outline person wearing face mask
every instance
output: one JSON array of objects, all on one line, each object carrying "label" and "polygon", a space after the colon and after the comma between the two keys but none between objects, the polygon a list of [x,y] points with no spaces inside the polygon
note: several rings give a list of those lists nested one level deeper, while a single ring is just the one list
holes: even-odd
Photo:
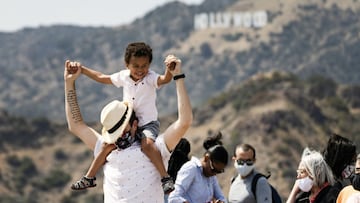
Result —
[{"label": "person wearing face mask", "polygon": [[339,188],[339,191],[346,186],[350,185],[349,177],[353,172],[354,168],[354,164],[356,157],[356,146],[354,142],[340,135],[332,133],[329,138],[328,142],[325,148],[322,153],[325,160],[331,169],[335,178],[335,182],[334,186]]},{"label": "person wearing face mask", "polygon": [[[334,187],[337,187],[339,191],[345,187],[351,184],[349,177],[353,172],[354,168],[354,164],[356,157],[356,147],[355,143],[343,136],[333,133],[329,137],[327,144],[323,150],[322,149],[322,154],[326,162],[332,170],[333,174],[335,180]],[[294,202],[300,202],[298,201],[304,198],[306,199],[309,194],[301,192],[297,196],[297,200]]]},{"label": "person wearing face mask", "polygon": [[228,155],[227,151],[223,146],[221,141],[222,135],[220,132],[218,134],[209,137],[204,141],[203,146],[206,150],[202,158],[200,159],[193,157],[181,167],[177,174],[174,191],[170,193],[168,200],[169,203],[225,203],[226,201],[219,184],[216,175],[223,172],[228,162]]},{"label": "person wearing face mask", "polygon": [[271,188],[265,177],[260,177],[256,185],[256,194],[253,194],[251,190],[252,185],[252,181],[255,176],[257,172],[254,165],[256,160],[256,152],[254,147],[248,144],[240,144],[235,147],[234,154],[232,158],[234,162],[234,166],[237,170],[238,174],[233,181],[230,187],[228,197],[229,203],[272,203]]},{"label": "person wearing face mask", "polygon": [[[335,180],[331,169],[326,162],[321,153],[316,151],[305,148],[303,152],[302,156],[297,172],[297,178],[288,198],[286,203],[335,203],[338,195],[340,191],[337,187],[334,187]],[[302,192],[304,192],[302,198],[297,198],[297,195]]]},{"label": "person wearing face mask", "polygon": [[355,173],[350,177],[351,183],[351,185],[347,186],[341,190],[338,196],[336,203],[360,203],[360,155],[359,153],[356,160],[355,169]]}]

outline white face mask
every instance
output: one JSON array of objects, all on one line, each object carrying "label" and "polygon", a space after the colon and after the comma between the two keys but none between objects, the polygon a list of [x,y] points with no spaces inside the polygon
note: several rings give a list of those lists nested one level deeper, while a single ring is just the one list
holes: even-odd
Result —
[{"label": "white face mask", "polygon": [[249,166],[245,163],[242,165],[237,164],[237,161],[236,163],[235,161],[234,166],[239,174],[240,174],[240,176],[244,177],[248,175],[254,168],[254,165]]},{"label": "white face mask", "polygon": [[298,185],[301,191],[305,192],[309,192],[313,186],[313,180],[309,178],[311,177],[308,176],[304,178],[298,180]]}]

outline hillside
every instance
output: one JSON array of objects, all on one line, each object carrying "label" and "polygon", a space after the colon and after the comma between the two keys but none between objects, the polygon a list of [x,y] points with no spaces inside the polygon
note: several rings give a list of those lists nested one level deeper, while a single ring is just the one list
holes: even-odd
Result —
[{"label": "hillside", "polygon": [[[297,166],[303,148],[307,146],[320,150],[324,147],[330,133],[337,133],[353,140],[360,147],[360,142],[360,87],[355,85],[341,85],[331,79],[318,76],[303,79],[290,73],[282,72],[266,72],[255,76],[209,100],[200,107],[194,109],[194,123],[186,135],[192,146],[191,154],[199,157],[203,155],[202,142],[206,136],[221,131],[224,136],[224,142],[231,155],[235,143],[246,142],[254,145],[257,150],[257,168],[261,171],[272,171],[272,176],[270,180],[279,190],[282,196],[286,197],[295,178]],[[72,182],[82,175],[89,165],[93,154],[77,139],[68,132],[67,125],[54,123],[45,119],[33,119],[12,116],[6,112],[0,112],[0,159],[2,163],[0,167],[0,201],[5,203],[58,202],[64,203],[99,202],[102,198],[102,186],[82,192],[71,192],[69,187]],[[218,176],[225,194],[227,195],[230,179],[235,172],[231,164],[227,168],[225,173]],[[161,127],[165,127],[176,118],[174,114],[161,118]],[[98,174],[98,185],[102,184],[102,174]],[[94,128],[100,130],[99,124],[93,123]]]},{"label": "hillside", "polygon": [[[62,76],[65,59],[77,60],[88,66],[109,74],[124,68],[123,57],[123,50],[128,43],[134,41],[145,41],[153,47],[154,57],[152,68],[159,73],[163,72],[163,59],[169,53],[176,53],[183,60],[183,68],[187,75],[188,85],[192,103],[197,106],[258,73],[274,70],[284,70],[289,71],[303,78],[316,74],[321,74],[330,78],[340,84],[359,84],[360,72],[358,66],[360,41],[358,35],[360,30],[359,15],[360,2],[353,0],[325,0],[284,1],[276,0],[206,0],[201,5],[191,6],[174,1],[159,7],[129,24],[116,27],[99,27],[53,26],[35,28],[28,28],[12,33],[0,33],[0,108],[14,115],[35,118],[43,117],[53,121],[64,122]],[[103,86],[83,77],[78,82],[79,96],[84,107],[86,121],[94,121],[98,119],[99,109],[92,106],[102,106],[108,101],[121,97],[122,91],[113,87]],[[239,12],[245,16],[239,27],[216,27],[194,30],[194,17],[201,14],[227,13],[225,12]],[[159,114],[164,115],[171,113],[175,104],[174,93],[174,84],[169,84],[170,88],[159,89],[158,104],[162,106]],[[267,11],[267,24],[262,27],[254,27],[245,23],[246,15],[250,15],[258,11]]]},{"label": "hillside", "polygon": [[[246,142],[251,144],[257,149],[257,167],[265,173],[270,170],[272,174],[270,181],[280,190],[282,197],[287,196],[296,176],[296,171],[302,150],[306,146],[322,151],[331,133],[337,133],[351,139],[360,147],[359,126],[359,93],[359,86],[347,86],[340,85],[330,79],[316,76],[302,80],[294,75],[282,72],[272,72],[256,75],[242,84],[212,99],[201,108],[195,110],[195,123],[193,127],[188,133],[187,137],[194,143],[194,151],[198,154],[203,151],[201,141],[209,134],[221,131],[226,135],[225,140],[230,153],[233,154],[234,146],[238,143]],[[230,177],[235,174],[235,170],[231,168],[223,175],[219,175],[225,194],[228,190]]]}]

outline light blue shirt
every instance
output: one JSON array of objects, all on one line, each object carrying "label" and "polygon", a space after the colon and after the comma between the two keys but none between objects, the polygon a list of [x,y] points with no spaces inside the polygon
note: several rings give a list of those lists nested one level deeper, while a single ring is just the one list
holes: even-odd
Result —
[{"label": "light blue shirt", "polygon": [[222,201],[226,202],[225,198],[220,187],[216,176],[206,177],[203,174],[203,169],[201,165],[201,161],[196,157],[192,157],[191,160],[185,163],[178,172],[175,184],[175,191],[171,192],[168,199],[169,203],[182,203],[186,201],[193,203],[206,203],[211,202],[212,198],[218,199]]}]

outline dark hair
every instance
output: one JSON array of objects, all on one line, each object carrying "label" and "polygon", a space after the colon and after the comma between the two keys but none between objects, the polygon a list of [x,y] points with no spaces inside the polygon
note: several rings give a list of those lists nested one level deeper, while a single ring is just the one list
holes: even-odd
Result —
[{"label": "dark hair", "polygon": [[188,155],[190,152],[191,148],[190,144],[188,140],[184,138],[181,138],[181,139],[175,148],[171,155],[169,160],[168,171],[167,171],[169,175],[174,179],[172,180],[176,180],[177,173],[180,169],[184,163],[185,163],[190,160],[189,159]]},{"label": "dark hair", "polygon": [[211,136],[207,137],[203,143],[203,146],[206,150],[205,154],[209,154],[211,160],[212,160],[215,162],[219,162],[224,164],[227,165],[228,161],[228,154],[227,150],[223,147],[221,139],[222,139],[222,134],[223,133],[219,132],[213,136]]},{"label": "dark hair", "polygon": [[124,59],[127,64],[130,63],[130,59],[132,56],[137,57],[149,57],[149,61],[151,64],[153,56],[152,55],[152,51],[151,47],[143,42],[134,42],[129,44],[128,45],[126,49]]},{"label": "dark hair", "polygon": [[348,139],[337,134],[332,134],[328,141],[326,148],[323,151],[323,155],[327,163],[330,167],[332,170],[334,175],[337,179],[342,178],[342,172],[346,167],[348,165],[354,162],[355,161],[356,153],[356,146],[353,142]]},{"label": "dark hair", "polygon": [[253,159],[256,159],[256,151],[255,149],[252,145],[244,143],[242,144],[237,145],[234,149],[234,155],[232,156],[236,156],[236,150],[239,148],[241,148],[245,151],[252,150],[253,152]]}]

